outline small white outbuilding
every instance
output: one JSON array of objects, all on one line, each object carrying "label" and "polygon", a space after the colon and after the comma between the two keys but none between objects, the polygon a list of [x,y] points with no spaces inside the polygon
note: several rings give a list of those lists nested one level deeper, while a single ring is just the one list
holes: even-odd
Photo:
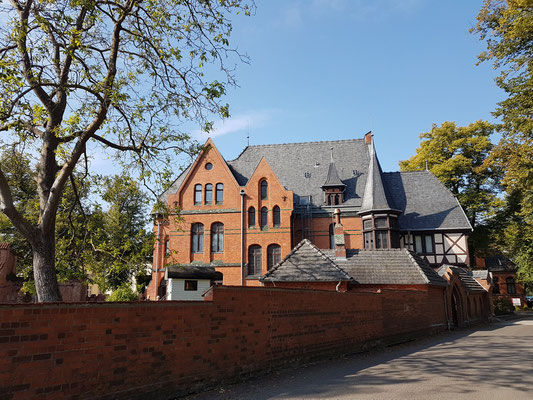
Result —
[{"label": "small white outbuilding", "polygon": [[167,282],[167,291],[166,300],[199,301],[203,300],[203,294],[217,281],[222,281],[222,274],[215,271],[214,267],[196,266],[186,266],[175,265],[166,267],[165,272],[165,278]]}]

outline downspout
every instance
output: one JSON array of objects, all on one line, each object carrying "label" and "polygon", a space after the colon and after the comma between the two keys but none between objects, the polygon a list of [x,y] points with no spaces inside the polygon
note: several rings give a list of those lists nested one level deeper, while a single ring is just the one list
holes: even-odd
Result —
[{"label": "downspout", "polygon": [[156,222],[158,227],[157,230],[156,251],[156,253],[155,268],[153,268],[154,272],[154,279],[153,277],[154,285],[154,300],[157,300],[157,273],[159,268],[159,264],[160,242],[160,230],[161,222],[157,220],[157,216],[156,218]]},{"label": "downspout", "polygon": [[244,273],[244,201],[245,193],[244,189],[241,189],[240,193],[241,197],[241,233],[240,266],[240,282],[241,286],[244,286],[244,277],[243,279]]},{"label": "downspout", "polygon": [[341,284],[342,280],[341,282],[340,280],[336,286],[336,292],[339,292],[339,288]]}]

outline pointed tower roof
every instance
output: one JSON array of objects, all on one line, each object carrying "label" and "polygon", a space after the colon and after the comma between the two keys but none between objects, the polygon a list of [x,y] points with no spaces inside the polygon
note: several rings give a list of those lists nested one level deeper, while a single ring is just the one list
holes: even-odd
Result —
[{"label": "pointed tower roof", "polygon": [[328,173],[326,181],[322,187],[322,188],[331,187],[340,187],[338,186],[344,187],[345,185],[340,179],[337,172],[333,157],[333,147],[330,148],[331,154],[331,158],[329,166]]},{"label": "pointed tower roof", "polygon": [[368,147],[370,158],[367,177],[361,207],[359,214],[374,211],[385,211],[392,210],[397,211],[390,206],[385,192],[385,188],[383,184],[381,168],[375,152],[373,141],[367,144]]}]

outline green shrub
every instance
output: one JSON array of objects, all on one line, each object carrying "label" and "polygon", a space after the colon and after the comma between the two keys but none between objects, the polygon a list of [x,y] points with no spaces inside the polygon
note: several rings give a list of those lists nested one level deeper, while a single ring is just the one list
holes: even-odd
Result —
[{"label": "green shrub", "polygon": [[135,301],[139,298],[138,297],[137,293],[134,292],[130,286],[122,286],[113,291],[108,297],[107,295],[106,301],[110,302],[131,301]]},{"label": "green shrub", "polygon": [[494,312],[496,315],[500,315],[509,314],[513,313],[515,308],[514,307],[511,300],[506,298],[499,297],[494,300]]}]

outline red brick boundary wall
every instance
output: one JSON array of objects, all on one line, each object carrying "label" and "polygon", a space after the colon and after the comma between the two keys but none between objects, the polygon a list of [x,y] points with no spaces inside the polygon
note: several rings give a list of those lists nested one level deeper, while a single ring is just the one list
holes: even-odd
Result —
[{"label": "red brick boundary wall", "polygon": [[217,287],[211,293],[210,301],[192,302],[93,303],[0,305],[0,399],[133,399],[137,398],[166,399],[276,368],[282,365],[353,352],[408,336],[440,330],[445,327],[442,289],[408,290],[384,290],[377,293],[338,293],[329,291],[228,287]]}]

